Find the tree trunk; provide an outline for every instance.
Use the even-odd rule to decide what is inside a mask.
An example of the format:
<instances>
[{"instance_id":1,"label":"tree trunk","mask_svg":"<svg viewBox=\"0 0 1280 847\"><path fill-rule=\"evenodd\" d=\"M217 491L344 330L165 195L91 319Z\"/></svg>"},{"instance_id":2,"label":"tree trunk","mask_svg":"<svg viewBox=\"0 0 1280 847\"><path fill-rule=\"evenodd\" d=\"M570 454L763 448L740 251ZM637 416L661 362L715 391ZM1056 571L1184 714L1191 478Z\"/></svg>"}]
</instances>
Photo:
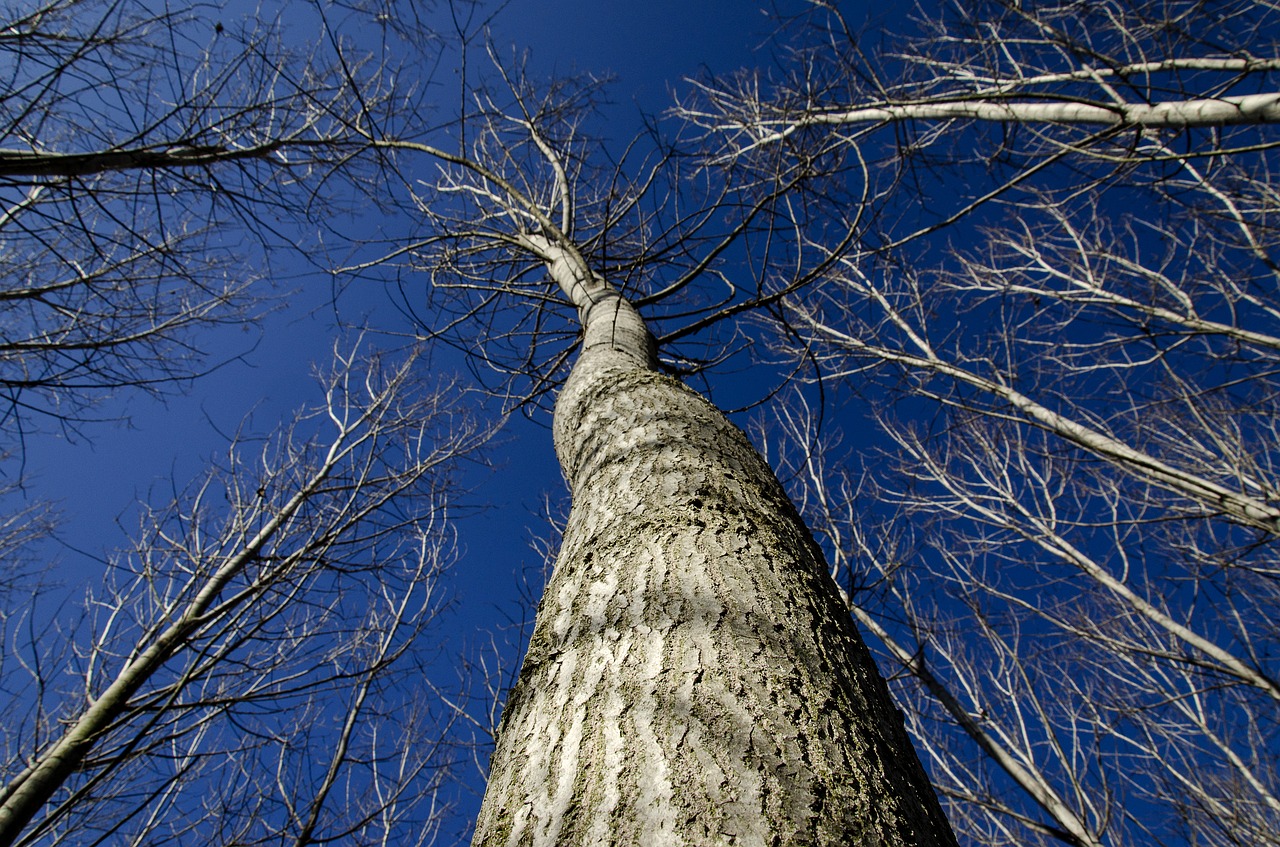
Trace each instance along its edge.
<instances>
[{"instance_id":1,"label":"tree trunk","mask_svg":"<svg viewBox=\"0 0 1280 847\"><path fill-rule=\"evenodd\" d=\"M584 349L556 405L555 443L574 501L556 567L541 602L529 651L504 713L473 845L954 845L952 835L886 688L839 597L817 546L766 463L721 412L683 384L654 372L645 327L628 302L595 280L589 295L561 278L562 288L580 304L585 326Z\"/></svg>"}]
</instances>

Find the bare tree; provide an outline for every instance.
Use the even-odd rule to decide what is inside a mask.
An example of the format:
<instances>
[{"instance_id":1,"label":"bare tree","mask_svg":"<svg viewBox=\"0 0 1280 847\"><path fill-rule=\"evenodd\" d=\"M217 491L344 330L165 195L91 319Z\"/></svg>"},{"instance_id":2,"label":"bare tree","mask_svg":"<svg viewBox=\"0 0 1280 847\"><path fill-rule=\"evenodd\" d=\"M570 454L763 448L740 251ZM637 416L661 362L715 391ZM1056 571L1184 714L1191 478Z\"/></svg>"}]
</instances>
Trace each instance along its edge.
<instances>
[{"instance_id":1,"label":"bare tree","mask_svg":"<svg viewBox=\"0 0 1280 847\"><path fill-rule=\"evenodd\" d=\"M583 130L593 102L591 82L536 86L515 65L491 56L498 80L479 91L448 144L370 139L375 145L434 159L437 177L413 185L422 220L419 237L359 266L363 271L402 259L432 276L434 306L453 311L436 331L450 334L503 376L505 396L528 401L556 387L555 446L574 502L518 681L505 706L474 844L668 844L730 841L789 844L951 844L954 840L887 694L808 533L768 468L740 431L708 401L659 371L658 344L636 307L646 303L659 317L668 339L685 338L780 295L764 286L726 284L724 296L705 289L724 272L723 253L753 239L780 239L801 217L776 203L786 183L706 181L687 189L678 150L660 147L629 168L607 162ZM815 266L801 260L783 291L815 277ZM565 362L576 347L578 358L565 379Z\"/></svg>"},{"instance_id":2,"label":"bare tree","mask_svg":"<svg viewBox=\"0 0 1280 847\"><path fill-rule=\"evenodd\" d=\"M829 393L849 385L893 446L851 480L811 449L788 460L853 594L854 613L909 680L897 689L910 725L965 841L987 844L1271 844L1280 828L1276 560L1280 491L1277 480L1275 183L1276 10L1270 2L986 2L922 10L921 36L877 52L868 51L826 2L792 54L792 77L709 80L681 111L722 143L718 164L757 173L802 165L813 175L795 187L813 204L866 198L858 245L831 253L833 272L776 311L779 353L815 364ZM790 433L813 445L812 426L800 416Z\"/></svg>"},{"instance_id":3,"label":"bare tree","mask_svg":"<svg viewBox=\"0 0 1280 847\"><path fill-rule=\"evenodd\" d=\"M461 410L457 383L424 381L425 349L403 356L339 354L323 381L324 403L262 437L247 425L204 477L143 507L131 547L118 553L77 621L51 599L21 603L23 567L42 553L43 507L27 506L0 525L0 589L6 602L0 675L7 705L0 752L0 844L430 842L437 836L454 709L433 684L437 647L424 640L443 605L441 574L454 558L451 522L457 464L484 442L489 431ZM0 414L5 437L20 441L50 422L65 428L119 409L94 406L119 388L158 392L185 384L218 363L204 351L228 348L224 326L250 327L274 302L283 281L262 270L278 247L308 259L352 202L377 206L386 157L368 139L397 131L400 108L414 110L413 92L394 90L382 64L394 54L357 51L339 32L338 14L358 14L356 6L294 5L289 36L265 6L251 16L207 4L171 9L131 0L51 0L7 9L0 30L4 85L0 87ZM298 40L296 28L309 26L318 37Z\"/></svg>"},{"instance_id":4,"label":"bare tree","mask_svg":"<svg viewBox=\"0 0 1280 847\"><path fill-rule=\"evenodd\" d=\"M201 4L174 10L131 0L50 0L9 7L0 23L0 246L0 380L2 427L11 439L48 416L70 424L84 417L95 400L125 385L155 392L184 382L212 365L203 354L216 327L249 322L267 308L268 287L242 261L247 251L295 244L298 221L320 221L340 210L339 197L361 191L378 168L377 156L363 156L363 124L394 127L394 99L380 72L334 37L301 51L284 41L277 22L240 18ZM323 34L324 19L312 11L314 28Z\"/></svg>"},{"instance_id":5,"label":"bare tree","mask_svg":"<svg viewBox=\"0 0 1280 847\"><path fill-rule=\"evenodd\" d=\"M0 794L0 839L5 844L125 842L314 843L333 839L430 843L441 810L431 798L441 779L449 708L431 696L422 678L433 652L422 639L441 607L439 576L454 555L448 519L454 466L486 436L450 399L454 386L424 384L416 355L389 362L342 354L323 383L325 402L284 431L264 439L239 434L221 464L163 506L143 510L134 546L116 559L104 588L90 598L84 625L67 643L17 639L27 622L12 618L4 684L10 705L4 728L4 786Z\"/></svg>"}]
</instances>

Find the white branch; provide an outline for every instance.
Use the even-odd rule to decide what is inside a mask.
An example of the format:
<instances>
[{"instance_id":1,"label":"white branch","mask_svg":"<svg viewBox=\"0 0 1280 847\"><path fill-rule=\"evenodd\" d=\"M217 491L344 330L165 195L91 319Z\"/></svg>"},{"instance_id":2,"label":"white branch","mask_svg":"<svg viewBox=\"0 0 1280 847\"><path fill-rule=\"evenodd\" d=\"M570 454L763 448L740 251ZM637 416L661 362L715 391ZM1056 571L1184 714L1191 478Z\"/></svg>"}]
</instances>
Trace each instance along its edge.
<instances>
[{"instance_id":1,"label":"white branch","mask_svg":"<svg viewBox=\"0 0 1280 847\"><path fill-rule=\"evenodd\" d=\"M949 99L941 101L875 105L840 111L807 115L760 139L759 145L782 140L803 128L815 126L838 126L918 120L944 120L966 119L996 122L1120 126L1177 129L1280 122L1280 93L1272 93L1174 101L1151 104L1100 104L1084 102L1006 102L978 99Z\"/></svg>"}]
</instances>

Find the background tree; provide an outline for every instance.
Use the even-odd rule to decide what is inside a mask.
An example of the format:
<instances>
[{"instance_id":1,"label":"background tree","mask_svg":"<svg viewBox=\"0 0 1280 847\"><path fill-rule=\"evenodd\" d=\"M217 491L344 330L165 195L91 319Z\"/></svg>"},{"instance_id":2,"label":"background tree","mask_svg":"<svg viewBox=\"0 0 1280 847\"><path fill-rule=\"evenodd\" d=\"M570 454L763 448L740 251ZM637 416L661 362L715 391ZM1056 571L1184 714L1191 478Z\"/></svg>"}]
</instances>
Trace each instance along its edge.
<instances>
[{"instance_id":1,"label":"background tree","mask_svg":"<svg viewBox=\"0 0 1280 847\"><path fill-rule=\"evenodd\" d=\"M321 381L323 401L288 423L259 430L247 422L199 479L142 503L131 547L115 553L78 620L33 588L47 578L30 565L58 548L48 538L57 512L32 499L16 453L5 460L7 504L18 503L0 528L1 689L6 704L0 744L0 844L189 843L431 842L437 835L454 708L431 691L436 649L423 638L443 606L441 574L453 559L452 509L459 461L486 441L488 429L460 410L457 383L425 379L432 366L422 347L378 357L362 342L360 353L340 349ZM265 7L250 21L210 6L158 11L148 3L55 1L9 8L0 29L4 83L0 101L0 379L5 437L22 442L51 421L64 431L122 408L103 404L112 394L181 387L230 355L222 326L252 327L283 287L261 269L273 248L316 245L320 221L334 222L380 166L358 123L392 124L395 104L379 67L356 63L357 51L326 29L325 7L309 7L320 38L298 53Z\"/></svg>"},{"instance_id":2,"label":"background tree","mask_svg":"<svg viewBox=\"0 0 1280 847\"><path fill-rule=\"evenodd\" d=\"M52 0L12 7L2 21L0 96L0 281L0 379L4 432L19 437L42 418L72 423L86 415L94 402L122 386L156 392L180 384L215 364L203 355L220 325L246 325L268 308L273 283L248 273L243 256L316 238L291 224L308 221L312 233L355 197L376 204L376 195L364 195L379 167L375 156L363 156L362 125L390 126L405 101L390 90L378 68L356 61L357 51L333 37L299 51L266 7L251 20L206 6L162 10L149 3ZM324 33L324 19L299 7L293 13Z\"/></svg>"},{"instance_id":3,"label":"background tree","mask_svg":"<svg viewBox=\"0 0 1280 847\"><path fill-rule=\"evenodd\" d=\"M426 664L433 656L421 637L441 607L439 577L454 555L446 518L452 465L485 435L448 403L453 386L422 387L414 357L386 364L342 356L323 384L326 402L284 432L265 438L238 435L223 462L163 507L143 509L134 548L115 561L103 588L90 600L87 643L35 628L30 640L7 643L4 788L0 793L0 837L6 845L106 839L157 843L197 838L214 843L310 843L338 838L428 843L438 822L431 796L440 784L450 708L423 693ZM10 627L15 634L28 629L30 611Z\"/></svg>"},{"instance_id":4,"label":"background tree","mask_svg":"<svg viewBox=\"0 0 1280 847\"><path fill-rule=\"evenodd\" d=\"M794 406L783 458L851 593L856 617L878 638L882 659L905 680L895 689L963 841L988 844L1270 844L1280 830L1276 594L1277 479L1275 189L1277 12L1268 2L985 2L923 11L919 36L870 53L830 4L817 3L784 77L711 80L681 113L707 129L724 165L760 174L803 165L806 202L838 204L857 191L867 199L856 248L832 256L831 274L774 310L779 354L812 365L826 390L865 401L891 445L880 460L854 456L852 468L825 463L817 416Z\"/></svg>"}]
</instances>

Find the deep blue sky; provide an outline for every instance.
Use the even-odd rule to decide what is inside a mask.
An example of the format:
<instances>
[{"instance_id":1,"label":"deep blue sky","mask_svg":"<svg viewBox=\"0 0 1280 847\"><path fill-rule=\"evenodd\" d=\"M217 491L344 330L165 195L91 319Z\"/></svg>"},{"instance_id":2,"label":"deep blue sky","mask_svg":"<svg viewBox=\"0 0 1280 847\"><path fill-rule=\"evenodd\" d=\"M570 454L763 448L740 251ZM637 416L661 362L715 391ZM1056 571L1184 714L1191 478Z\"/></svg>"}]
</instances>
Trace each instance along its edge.
<instances>
[{"instance_id":1,"label":"deep blue sky","mask_svg":"<svg viewBox=\"0 0 1280 847\"><path fill-rule=\"evenodd\" d=\"M669 91L680 86L681 79L704 68L720 73L755 64L768 50L762 47L774 27L774 19L765 11L769 4L744 0L653 0L643 3L580 0L514 1L494 24L494 41L499 44L507 41L530 49L537 67L551 73L608 73L617 77L615 92L620 122L625 121L628 101L647 111L658 111L670 105ZM791 2L793 9L805 5ZM865 5L861 0L849 7Z\"/></svg>"}]
</instances>

